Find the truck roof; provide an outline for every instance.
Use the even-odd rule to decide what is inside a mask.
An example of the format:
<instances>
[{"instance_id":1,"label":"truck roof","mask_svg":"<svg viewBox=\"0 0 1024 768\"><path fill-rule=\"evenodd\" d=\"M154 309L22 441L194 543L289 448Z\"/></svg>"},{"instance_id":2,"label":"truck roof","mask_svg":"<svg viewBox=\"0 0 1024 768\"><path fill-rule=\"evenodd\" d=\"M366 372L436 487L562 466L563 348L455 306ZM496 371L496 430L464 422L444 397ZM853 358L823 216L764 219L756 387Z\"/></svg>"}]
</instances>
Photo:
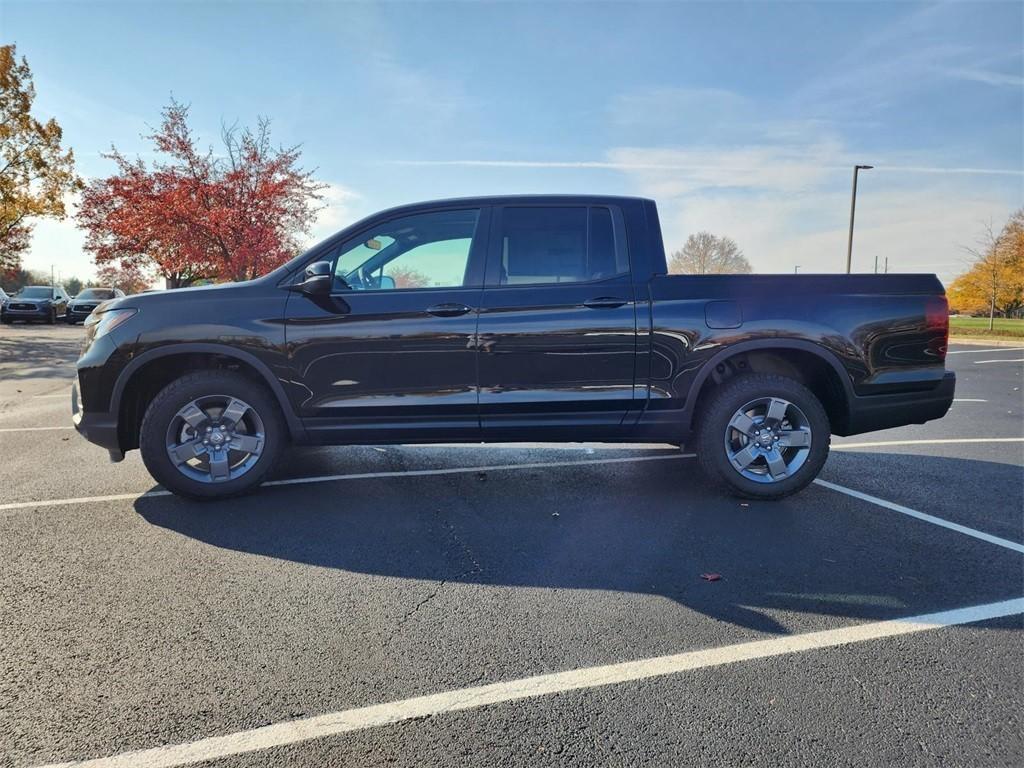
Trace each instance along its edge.
<instances>
[{"instance_id":1,"label":"truck roof","mask_svg":"<svg viewBox=\"0 0 1024 768\"><path fill-rule=\"evenodd\" d=\"M416 202L393 207L373 214L373 219L382 215L425 209L466 205L505 205L509 204L526 205L532 204L593 205L614 205L629 202L654 202L650 199L636 196L626 196L583 194L522 194L518 195L483 196L448 198Z\"/></svg>"}]
</instances>

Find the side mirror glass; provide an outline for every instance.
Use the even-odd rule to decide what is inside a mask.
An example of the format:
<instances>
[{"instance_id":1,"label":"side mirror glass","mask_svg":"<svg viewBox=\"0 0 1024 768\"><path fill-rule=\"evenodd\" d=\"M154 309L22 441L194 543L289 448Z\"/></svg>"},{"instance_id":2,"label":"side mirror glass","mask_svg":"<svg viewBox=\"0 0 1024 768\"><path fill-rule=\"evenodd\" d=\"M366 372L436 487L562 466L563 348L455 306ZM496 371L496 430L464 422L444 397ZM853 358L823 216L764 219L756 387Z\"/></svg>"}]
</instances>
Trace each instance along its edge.
<instances>
[{"instance_id":1,"label":"side mirror glass","mask_svg":"<svg viewBox=\"0 0 1024 768\"><path fill-rule=\"evenodd\" d=\"M382 275L379 280L379 289L384 290L393 290L396 288L396 284L394 278L388 275Z\"/></svg>"}]
</instances>

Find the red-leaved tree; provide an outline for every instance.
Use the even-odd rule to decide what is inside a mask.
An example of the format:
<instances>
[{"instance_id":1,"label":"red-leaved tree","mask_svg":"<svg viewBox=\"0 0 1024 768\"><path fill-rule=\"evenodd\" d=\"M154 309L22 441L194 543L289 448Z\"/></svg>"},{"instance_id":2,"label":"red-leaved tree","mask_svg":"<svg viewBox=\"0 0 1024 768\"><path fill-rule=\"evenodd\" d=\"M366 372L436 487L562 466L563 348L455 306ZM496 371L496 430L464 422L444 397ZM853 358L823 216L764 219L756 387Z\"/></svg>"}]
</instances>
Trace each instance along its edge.
<instances>
[{"instance_id":1,"label":"red-leaved tree","mask_svg":"<svg viewBox=\"0 0 1024 768\"><path fill-rule=\"evenodd\" d=\"M152 275L146 271L143 265L138 261L127 260L122 262L108 262L98 267L94 283L99 286L117 288L130 295L146 290L152 282Z\"/></svg>"},{"instance_id":2,"label":"red-leaved tree","mask_svg":"<svg viewBox=\"0 0 1024 768\"><path fill-rule=\"evenodd\" d=\"M211 147L202 151L188 125L188 108L172 100L164 112L160 129L150 138L160 159L148 166L142 159L130 160L114 148L105 156L118 166L114 175L92 181L83 192L77 222L86 233L86 248L92 252L98 267L106 264L154 266L170 287L183 287L202 279L243 280L263 275L298 253L301 236L307 232L316 215L323 185L299 167L300 149L272 146L268 120L260 119L255 131L230 126L221 131L225 152L216 155Z\"/></svg>"}]
</instances>

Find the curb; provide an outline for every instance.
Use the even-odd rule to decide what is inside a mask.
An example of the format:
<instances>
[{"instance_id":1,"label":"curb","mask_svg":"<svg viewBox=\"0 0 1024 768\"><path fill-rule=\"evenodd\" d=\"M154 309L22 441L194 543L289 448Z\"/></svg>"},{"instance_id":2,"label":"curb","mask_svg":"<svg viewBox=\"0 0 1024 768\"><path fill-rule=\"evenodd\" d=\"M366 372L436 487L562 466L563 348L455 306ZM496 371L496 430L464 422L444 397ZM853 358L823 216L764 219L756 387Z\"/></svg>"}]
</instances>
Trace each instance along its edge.
<instances>
[{"instance_id":1,"label":"curb","mask_svg":"<svg viewBox=\"0 0 1024 768\"><path fill-rule=\"evenodd\" d=\"M948 344L963 344L968 345L991 346L1021 347L1024 346L1024 338L1017 339L995 338L981 338L973 336L950 336L948 340Z\"/></svg>"}]
</instances>

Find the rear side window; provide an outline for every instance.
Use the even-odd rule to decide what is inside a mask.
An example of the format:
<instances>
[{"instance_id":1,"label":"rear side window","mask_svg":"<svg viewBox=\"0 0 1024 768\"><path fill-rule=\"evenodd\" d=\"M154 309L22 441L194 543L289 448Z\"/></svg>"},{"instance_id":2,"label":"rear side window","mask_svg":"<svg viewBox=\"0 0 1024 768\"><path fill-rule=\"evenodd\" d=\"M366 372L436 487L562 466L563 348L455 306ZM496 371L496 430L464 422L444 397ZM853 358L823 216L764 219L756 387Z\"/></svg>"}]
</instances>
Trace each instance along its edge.
<instances>
[{"instance_id":1,"label":"rear side window","mask_svg":"<svg viewBox=\"0 0 1024 768\"><path fill-rule=\"evenodd\" d=\"M583 282L605 279L628 273L628 264L623 247L617 248L612 212L608 207L509 207L504 209L501 219L501 265L499 285L516 285Z\"/></svg>"}]
</instances>

